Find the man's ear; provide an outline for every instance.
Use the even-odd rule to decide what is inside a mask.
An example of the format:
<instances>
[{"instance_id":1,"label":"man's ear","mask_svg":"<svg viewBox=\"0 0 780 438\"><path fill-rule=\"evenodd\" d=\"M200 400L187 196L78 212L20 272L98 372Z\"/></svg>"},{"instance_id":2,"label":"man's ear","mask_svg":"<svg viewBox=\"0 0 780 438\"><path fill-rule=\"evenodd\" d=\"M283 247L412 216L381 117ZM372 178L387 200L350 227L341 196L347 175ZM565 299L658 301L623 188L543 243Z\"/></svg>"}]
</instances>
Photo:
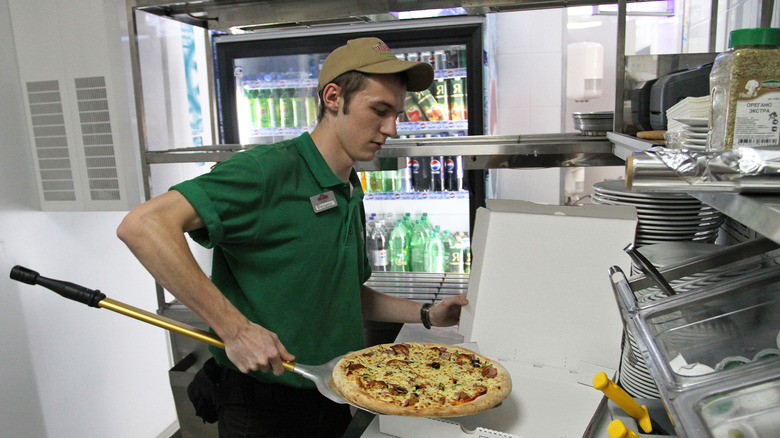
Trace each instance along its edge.
<instances>
[{"instance_id":1,"label":"man's ear","mask_svg":"<svg viewBox=\"0 0 780 438\"><path fill-rule=\"evenodd\" d=\"M337 85L333 83L329 83L324 87L322 95L323 102L327 109L338 112L340 106L343 101L341 95L341 88Z\"/></svg>"}]
</instances>

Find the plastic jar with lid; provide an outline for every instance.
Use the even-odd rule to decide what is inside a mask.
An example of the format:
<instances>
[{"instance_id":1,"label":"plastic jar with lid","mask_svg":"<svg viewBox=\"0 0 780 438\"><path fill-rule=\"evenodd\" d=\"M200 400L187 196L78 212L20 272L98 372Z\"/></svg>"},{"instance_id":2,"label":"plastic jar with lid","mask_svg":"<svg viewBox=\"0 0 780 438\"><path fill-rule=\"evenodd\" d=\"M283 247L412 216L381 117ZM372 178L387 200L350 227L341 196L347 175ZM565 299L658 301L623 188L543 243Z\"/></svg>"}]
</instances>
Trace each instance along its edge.
<instances>
[{"instance_id":1,"label":"plastic jar with lid","mask_svg":"<svg viewBox=\"0 0 780 438\"><path fill-rule=\"evenodd\" d=\"M716 57L710 76L711 99L710 134L707 148L714 151L742 147L753 147L774 146L780 144L780 28L752 28L732 31L729 36L729 49Z\"/></svg>"}]
</instances>

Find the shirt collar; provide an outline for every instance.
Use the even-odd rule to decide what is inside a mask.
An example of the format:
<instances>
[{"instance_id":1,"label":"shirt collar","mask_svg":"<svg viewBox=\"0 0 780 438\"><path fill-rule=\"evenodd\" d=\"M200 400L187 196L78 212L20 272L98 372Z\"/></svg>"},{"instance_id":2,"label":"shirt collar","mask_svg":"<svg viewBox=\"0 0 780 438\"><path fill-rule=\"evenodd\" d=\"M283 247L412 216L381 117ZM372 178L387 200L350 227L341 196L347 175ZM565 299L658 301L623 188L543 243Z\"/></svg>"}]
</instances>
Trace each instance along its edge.
<instances>
[{"instance_id":1,"label":"shirt collar","mask_svg":"<svg viewBox=\"0 0 780 438\"><path fill-rule=\"evenodd\" d=\"M331 187L335 187L340 185L347 184L336 176L330 168L311 138L309 132L304 132L301 136L301 141L297 143L297 148L307 164L318 183L324 188ZM352 181L352 173L349 180Z\"/></svg>"}]
</instances>

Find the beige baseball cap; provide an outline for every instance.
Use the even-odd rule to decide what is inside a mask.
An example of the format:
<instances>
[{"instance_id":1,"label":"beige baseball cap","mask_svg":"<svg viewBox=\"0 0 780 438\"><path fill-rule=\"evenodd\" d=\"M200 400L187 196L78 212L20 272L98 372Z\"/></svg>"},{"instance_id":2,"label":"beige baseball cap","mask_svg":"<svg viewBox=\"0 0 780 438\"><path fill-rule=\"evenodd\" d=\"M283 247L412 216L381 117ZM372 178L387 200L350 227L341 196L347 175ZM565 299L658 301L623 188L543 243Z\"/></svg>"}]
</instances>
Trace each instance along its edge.
<instances>
[{"instance_id":1,"label":"beige baseball cap","mask_svg":"<svg viewBox=\"0 0 780 438\"><path fill-rule=\"evenodd\" d=\"M399 60L386 44L377 37L368 37L350 40L346 44L334 50L325 60L319 76L318 85L318 91L322 91L326 85L342 74L352 70L372 74L391 74L403 72L407 72L407 91L422 91L430 86L434 78L434 69L428 62L416 62Z\"/></svg>"}]
</instances>

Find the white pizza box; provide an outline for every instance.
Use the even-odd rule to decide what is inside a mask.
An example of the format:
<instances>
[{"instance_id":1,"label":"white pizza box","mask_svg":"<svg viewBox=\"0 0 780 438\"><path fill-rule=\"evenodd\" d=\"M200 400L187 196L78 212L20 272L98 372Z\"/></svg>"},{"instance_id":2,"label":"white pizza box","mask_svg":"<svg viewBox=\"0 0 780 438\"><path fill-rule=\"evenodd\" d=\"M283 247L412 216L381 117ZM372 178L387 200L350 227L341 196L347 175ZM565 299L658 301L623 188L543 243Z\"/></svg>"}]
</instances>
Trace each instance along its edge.
<instances>
[{"instance_id":1,"label":"white pizza box","mask_svg":"<svg viewBox=\"0 0 780 438\"><path fill-rule=\"evenodd\" d=\"M521 201L489 200L487 209L478 209L472 239L472 268L468 290L469 305L463 309L458 332L466 342L476 343L481 354L499 361L512 375L513 391L500 406L476 415L441 420L380 416L380 432L405 438L461 436L454 433L453 422L464 437L492 436L534 438L553 437L557 438L582 437L604 396L592 387L593 376L602 370L612 377L619 366L622 325L608 275L609 267L616 265L630 273L630 259L622 248L633 242L637 219L634 207L598 205L576 206L550 206ZM420 422L428 425L430 434L418 435ZM486 431L498 435L483 435Z\"/></svg>"}]
</instances>

